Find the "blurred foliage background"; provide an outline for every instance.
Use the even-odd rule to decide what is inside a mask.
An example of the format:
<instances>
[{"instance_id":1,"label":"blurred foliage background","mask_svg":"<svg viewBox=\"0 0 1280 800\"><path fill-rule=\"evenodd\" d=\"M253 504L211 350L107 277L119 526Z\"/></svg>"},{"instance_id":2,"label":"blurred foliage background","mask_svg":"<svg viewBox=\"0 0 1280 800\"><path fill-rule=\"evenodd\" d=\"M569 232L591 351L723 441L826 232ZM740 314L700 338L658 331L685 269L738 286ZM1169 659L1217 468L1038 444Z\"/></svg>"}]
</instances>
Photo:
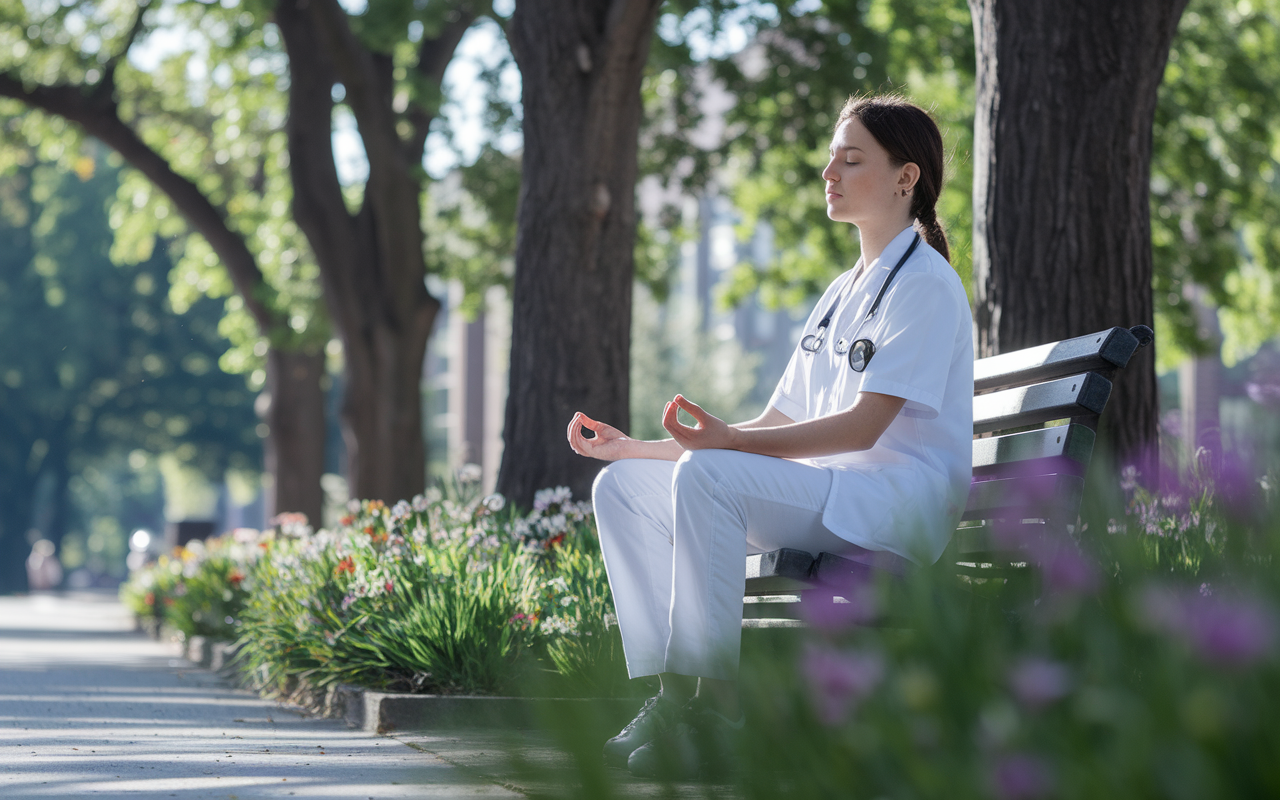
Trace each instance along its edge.
<instances>
[{"instance_id":1,"label":"blurred foliage background","mask_svg":"<svg viewBox=\"0 0 1280 800\"><path fill-rule=\"evenodd\" d=\"M120 106L145 141L229 212L229 224L247 243L264 274L262 297L287 324L267 337L254 325L217 258L151 184L63 121L0 98L0 493L0 589L20 584L30 530L61 543L64 565L120 573L127 530L163 523L164 489L198 473L220 484L229 469L248 494L261 466L253 404L268 344L328 346L334 373L342 357L322 308L316 261L291 217L285 133L287 65L268 2L154 2L135 31L136 4L119 0L47 3L0 0L0 72L27 81L96 84L111 69ZM940 209L960 275L970 277L974 49L969 10L964 0L807 0L791 3L671 0L662 9L643 87L642 174L666 189L661 206L643 218L637 246L637 280L645 287L635 309L634 406L695 386L725 415L750 415L751 357L676 324L665 307L699 222L680 205L690 198L726 196L736 209L741 242L766 222L773 236L773 257L739 262L719 290L724 306L754 298L768 307L801 307L857 257L856 237L826 221L818 177L835 112L850 93L902 91L933 111L944 130L950 158ZM1151 199L1159 360L1163 371L1218 344L1196 319L1193 296L1216 310L1227 365L1248 359L1276 335L1280 319L1280 99L1280 0L1191 0L1173 44L1157 111ZM429 171L423 225L430 271L462 282L465 314L478 310L485 289L510 282L520 164L519 79L501 33L511 4L484 5L473 29L493 42L465 82L453 72L429 105L439 110L427 151L444 167ZM385 0L349 8L363 35L410 45L434 16ZM345 152L352 206L359 202L362 154ZM336 94L335 131L351 131L352 117Z\"/></svg>"}]
</instances>

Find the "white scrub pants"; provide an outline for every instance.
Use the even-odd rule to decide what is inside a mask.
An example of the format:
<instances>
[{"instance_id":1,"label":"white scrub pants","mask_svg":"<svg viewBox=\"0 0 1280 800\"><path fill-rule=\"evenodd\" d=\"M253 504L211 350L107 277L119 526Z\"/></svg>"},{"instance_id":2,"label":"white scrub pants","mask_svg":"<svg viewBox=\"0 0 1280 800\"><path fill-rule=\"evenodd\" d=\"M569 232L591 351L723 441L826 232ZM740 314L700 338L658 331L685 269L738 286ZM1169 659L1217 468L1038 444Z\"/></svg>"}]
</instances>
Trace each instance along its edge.
<instances>
[{"instance_id":1,"label":"white scrub pants","mask_svg":"<svg viewBox=\"0 0 1280 800\"><path fill-rule=\"evenodd\" d=\"M595 479L593 499L603 555L615 603L629 674L633 678L665 672L727 680L736 678L739 657L746 555L789 547L817 554L823 551L841 553L857 548L822 526L822 517L833 475L826 469L768 456L722 450L687 451L675 462L631 458L609 464Z\"/></svg>"}]
</instances>

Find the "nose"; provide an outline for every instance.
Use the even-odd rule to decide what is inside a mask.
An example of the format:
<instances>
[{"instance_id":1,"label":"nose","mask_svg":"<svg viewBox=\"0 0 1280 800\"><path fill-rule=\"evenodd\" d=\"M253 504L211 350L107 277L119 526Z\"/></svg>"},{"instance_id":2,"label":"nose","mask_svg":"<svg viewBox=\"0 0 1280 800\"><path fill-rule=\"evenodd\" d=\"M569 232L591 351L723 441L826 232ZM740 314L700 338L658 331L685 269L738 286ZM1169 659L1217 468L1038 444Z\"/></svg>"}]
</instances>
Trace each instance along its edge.
<instances>
[{"instance_id":1,"label":"nose","mask_svg":"<svg viewBox=\"0 0 1280 800\"><path fill-rule=\"evenodd\" d=\"M821 177L826 181L831 182L835 182L839 180L838 172L834 168L835 160L833 158L828 161L826 166L821 173Z\"/></svg>"}]
</instances>

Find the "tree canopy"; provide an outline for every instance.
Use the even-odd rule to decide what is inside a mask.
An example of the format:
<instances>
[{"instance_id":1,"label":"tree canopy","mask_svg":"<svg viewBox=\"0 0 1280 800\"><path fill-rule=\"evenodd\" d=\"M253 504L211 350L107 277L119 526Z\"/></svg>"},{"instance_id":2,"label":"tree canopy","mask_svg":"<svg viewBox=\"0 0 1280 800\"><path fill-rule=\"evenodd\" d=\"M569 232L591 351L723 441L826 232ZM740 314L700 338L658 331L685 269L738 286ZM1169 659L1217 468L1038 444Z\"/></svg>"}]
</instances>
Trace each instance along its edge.
<instances>
[{"instance_id":1,"label":"tree canopy","mask_svg":"<svg viewBox=\"0 0 1280 800\"><path fill-rule=\"evenodd\" d=\"M179 317L169 301L168 278L173 265L162 248L136 263L117 265L108 257L113 239L108 210L119 188L119 172L100 147L88 147L70 173L27 152L13 152L0 184L0 424L6 435L0 451L0 547L4 552L0 589L21 587L27 532L32 527L57 542L65 531L70 510L67 495L68 480L109 455L140 451L169 454L219 482L228 467L256 471L261 455L252 395L240 377L223 373L217 362L225 344L218 332L219 303L199 298Z\"/></svg>"}]
</instances>

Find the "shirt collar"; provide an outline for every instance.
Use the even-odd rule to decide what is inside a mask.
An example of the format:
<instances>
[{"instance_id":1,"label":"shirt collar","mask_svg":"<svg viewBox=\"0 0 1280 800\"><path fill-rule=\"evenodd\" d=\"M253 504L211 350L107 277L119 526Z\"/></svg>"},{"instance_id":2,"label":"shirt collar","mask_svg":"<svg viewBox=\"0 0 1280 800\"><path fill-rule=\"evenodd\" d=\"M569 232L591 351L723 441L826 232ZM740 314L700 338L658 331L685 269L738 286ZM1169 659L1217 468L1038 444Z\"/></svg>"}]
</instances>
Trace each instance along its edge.
<instances>
[{"instance_id":1,"label":"shirt collar","mask_svg":"<svg viewBox=\"0 0 1280 800\"><path fill-rule=\"evenodd\" d=\"M892 269L902 255L910 245L914 237L914 225L909 225L891 240L882 252L879 258L871 266L868 272L886 272Z\"/></svg>"}]
</instances>

